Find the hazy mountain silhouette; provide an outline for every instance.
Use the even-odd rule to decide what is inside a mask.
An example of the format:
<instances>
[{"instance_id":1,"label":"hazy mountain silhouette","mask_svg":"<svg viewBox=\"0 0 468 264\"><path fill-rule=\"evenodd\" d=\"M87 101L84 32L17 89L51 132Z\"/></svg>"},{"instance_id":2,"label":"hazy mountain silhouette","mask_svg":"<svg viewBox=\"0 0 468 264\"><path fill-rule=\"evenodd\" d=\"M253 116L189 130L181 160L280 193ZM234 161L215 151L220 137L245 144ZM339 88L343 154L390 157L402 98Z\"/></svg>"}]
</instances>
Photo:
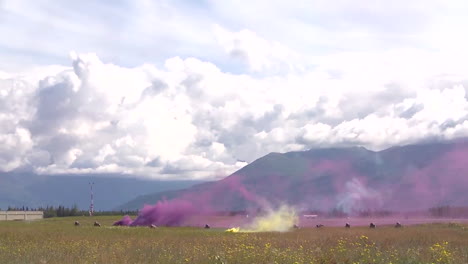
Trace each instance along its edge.
<instances>
[{"instance_id":1,"label":"hazy mountain silhouette","mask_svg":"<svg viewBox=\"0 0 468 264\"><path fill-rule=\"evenodd\" d=\"M161 200L183 199L208 206L214 210L240 210L278 205L284 203L297 206L305 210L328 210L336 208L347 212L370 209L409 210L422 209L442 205L468 205L468 143L465 139L456 141L429 143L394 147L376 152L360 147L314 149L307 151L283 153L271 153L258 159L227 177L219 181L199 184L183 190L154 193L140 196L118 207L118 209L140 209L145 204L154 204Z\"/></svg>"},{"instance_id":2,"label":"hazy mountain silhouette","mask_svg":"<svg viewBox=\"0 0 468 264\"><path fill-rule=\"evenodd\" d=\"M89 183L94 181L94 196L95 210L110 210L125 202L142 194L160 191L172 190L185 188L201 182L199 181L165 181L144 179L124 178L118 175L107 174L93 175L75 175L47 176L22 173L4 173L0 175L0 208L4 210L9 206L20 207L34 207L50 205L59 206L57 205L72 206L75 204L81 209L89 209L90 197Z\"/></svg>"}]
</instances>

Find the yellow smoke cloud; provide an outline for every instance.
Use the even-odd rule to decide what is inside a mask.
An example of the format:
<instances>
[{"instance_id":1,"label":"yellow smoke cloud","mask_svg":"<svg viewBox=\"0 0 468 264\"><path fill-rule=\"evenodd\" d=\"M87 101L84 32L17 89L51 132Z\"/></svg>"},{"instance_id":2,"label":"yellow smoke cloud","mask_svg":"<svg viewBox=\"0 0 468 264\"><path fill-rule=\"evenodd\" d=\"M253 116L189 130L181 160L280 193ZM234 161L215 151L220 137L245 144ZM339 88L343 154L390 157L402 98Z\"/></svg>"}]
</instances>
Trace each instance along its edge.
<instances>
[{"instance_id":1,"label":"yellow smoke cloud","mask_svg":"<svg viewBox=\"0 0 468 264\"><path fill-rule=\"evenodd\" d=\"M256 217L252 223L244 229L238 227L227 229L226 232L234 232L232 233L241 232L269 232L274 231L281 232L285 232L293 228L294 225L297 224L299 219L294 208L284 205L276 210L271 210L264 216Z\"/></svg>"},{"instance_id":2,"label":"yellow smoke cloud","mask_svg":"<svg viewBox=\"0 0 468 264\"><path fill-rule=\"evenodd\" d=\"M232 227L234 228L227 229L226 232L229 232L236 233L240 231L240 228L238 227Z\"/></svg>"}]
</instances>

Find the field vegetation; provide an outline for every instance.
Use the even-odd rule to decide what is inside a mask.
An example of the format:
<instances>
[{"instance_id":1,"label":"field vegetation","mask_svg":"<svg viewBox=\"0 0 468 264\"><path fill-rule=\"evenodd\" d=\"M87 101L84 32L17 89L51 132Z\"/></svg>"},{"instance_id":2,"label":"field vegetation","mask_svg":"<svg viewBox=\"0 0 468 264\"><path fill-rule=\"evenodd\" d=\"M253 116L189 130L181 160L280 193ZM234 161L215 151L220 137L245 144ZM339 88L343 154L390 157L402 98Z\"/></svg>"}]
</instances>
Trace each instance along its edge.
<instances>
[{"instance_id":1,"label":"field vegetation","mask_svg":"<svg viewBox=\"0 0 468 264\"><path fill-rule=\"evenodd\" d=\"M289 232L237 233L226 232L222 229L208 229L188 227L161 227L152 229L145 227L114 227L110 225L120 217L101 216L93 217L52 218L33 222L11 221L0 221L0 263L124 263L281 263L333 263L366 264L371 263L400 264L433 263L446 263L463 264L468 263L468 226L457 224L430 224L406 227L399 229L389 226L372 229L365 227L355 227L348 229L341 227L307 228L295 229ZM93 221L99 221L103 227L93 227ZM76 219L82 224L76 228L73 224Z\"/></svg>"}]
</instances>

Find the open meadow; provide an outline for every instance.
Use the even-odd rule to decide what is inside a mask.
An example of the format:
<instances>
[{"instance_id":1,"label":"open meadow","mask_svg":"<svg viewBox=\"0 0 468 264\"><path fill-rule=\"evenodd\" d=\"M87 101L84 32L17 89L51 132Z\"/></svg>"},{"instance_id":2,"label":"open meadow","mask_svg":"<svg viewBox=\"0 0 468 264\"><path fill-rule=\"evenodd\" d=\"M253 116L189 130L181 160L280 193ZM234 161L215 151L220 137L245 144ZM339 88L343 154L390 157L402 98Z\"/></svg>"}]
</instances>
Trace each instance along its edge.
<instances>
[{"instance_id":1,"label":"open meadow","mask_svg":"<svg viewBox=\"0 0 468 264\"><path fill-rule=\"evenodd\" d=\"M110 227L119 217L93 217L54 218L31 222L15 221L0 221L0 263L148 263L309 263L394 263L410 264L415 263L451 263L464 264L468 263L468 225L460 224L428 224L412 226L397 229L392 226L380 226L375 229L364 227L355 227L348 229L341 227L307 228L295 229L289 232L243 233L229 233L222 229L213 228L209 229L182 227L161 227L152 229L145 227ZM99 221L103 227L93 227L93 221ZM74 220L79 220L82 225L75 227Z\"/></svg>"}]
</instances>

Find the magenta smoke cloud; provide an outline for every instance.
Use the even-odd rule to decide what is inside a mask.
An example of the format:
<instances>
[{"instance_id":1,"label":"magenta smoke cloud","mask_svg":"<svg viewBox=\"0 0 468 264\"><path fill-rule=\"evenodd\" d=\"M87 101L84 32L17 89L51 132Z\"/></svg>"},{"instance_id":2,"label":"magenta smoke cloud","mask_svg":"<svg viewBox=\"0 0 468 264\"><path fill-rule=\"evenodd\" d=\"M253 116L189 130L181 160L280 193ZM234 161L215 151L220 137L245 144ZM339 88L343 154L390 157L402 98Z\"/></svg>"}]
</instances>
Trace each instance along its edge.
<instances>
[{"instance_id":1,"label":"magenta smoke cloud","mask_svg":"<svg viewBox=\"0 0 468 264\"><path fill-rule=\"evenodd\" d=\"M468 201L465 194L468 187L468 161L468 143L445 146L433 154L418 150L418 156L405 154L407 150L391 149L387 151L374 152L360 149L357 157L354 149L349 150L347 156L342 154L316 157L302 155L303 163L293 162L303 167L294 171L289 168L282 171L277 162L284 162L280 153L272 157L270 164L268 158L263 159L261 166L253 166L217 182L204 184L179 192L175 199L161 201L154 205L145 205L135 220L127 218L117 222L118 225L142 226L148 225L173 226L186 225L193 216L240 210L252 212L276 207L282 204L291 205L304 211L315 210L326 212L336 209L351 215L367 211L388 211L401 212L423 210L442 205L466 206ZM285 167L290 165L285 162ZM201 225L206 223L195 223Z\"/></svg>"}]
</instances>

